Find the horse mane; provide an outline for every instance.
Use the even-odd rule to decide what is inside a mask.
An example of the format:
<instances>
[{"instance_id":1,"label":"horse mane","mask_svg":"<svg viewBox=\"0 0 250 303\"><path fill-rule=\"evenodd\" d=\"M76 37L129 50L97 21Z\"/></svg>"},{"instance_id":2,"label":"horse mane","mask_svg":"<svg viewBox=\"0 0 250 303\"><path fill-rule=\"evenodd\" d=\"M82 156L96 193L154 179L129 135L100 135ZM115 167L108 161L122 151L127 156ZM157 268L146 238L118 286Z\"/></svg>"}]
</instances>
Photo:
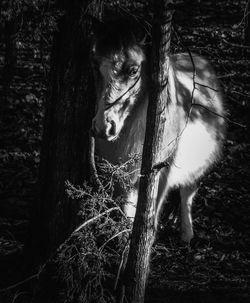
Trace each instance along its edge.
<instances>
[{"instance_id":1,"label":"horse mane","mask_svg":"<svg viewBox=\"0 0 250 303\"><path fill-rule=\"evenodd\" d=\"M102 24L100 30L97 35L96 40L98 51L104 56L111 53L115 52L119 52L135 46L138 46L143 49L145 44L146 30L143 24L138 20L134 18L130 17L116 19L112 19Z\"/></svg>"}]
</instances>

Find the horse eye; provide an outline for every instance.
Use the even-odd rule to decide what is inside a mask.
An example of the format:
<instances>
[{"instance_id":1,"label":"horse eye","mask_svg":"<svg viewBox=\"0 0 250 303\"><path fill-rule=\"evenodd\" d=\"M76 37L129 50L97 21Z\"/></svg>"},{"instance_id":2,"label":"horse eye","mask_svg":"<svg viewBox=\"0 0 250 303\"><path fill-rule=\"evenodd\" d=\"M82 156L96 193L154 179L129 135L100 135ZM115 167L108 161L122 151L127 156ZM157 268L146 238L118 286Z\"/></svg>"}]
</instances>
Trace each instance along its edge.
<instances>
[{"instance_id":1,"label":"horse eye","mask_svg":"<svg viewBox=\"0 0 250 303\"><path fill-rule=\"evenodd\" d=\"M127 74L128 72L129 77L133 78L134 77L136 76L139 68L137 66L133 66L129 68Z\"/></svg>"}]
</instances>

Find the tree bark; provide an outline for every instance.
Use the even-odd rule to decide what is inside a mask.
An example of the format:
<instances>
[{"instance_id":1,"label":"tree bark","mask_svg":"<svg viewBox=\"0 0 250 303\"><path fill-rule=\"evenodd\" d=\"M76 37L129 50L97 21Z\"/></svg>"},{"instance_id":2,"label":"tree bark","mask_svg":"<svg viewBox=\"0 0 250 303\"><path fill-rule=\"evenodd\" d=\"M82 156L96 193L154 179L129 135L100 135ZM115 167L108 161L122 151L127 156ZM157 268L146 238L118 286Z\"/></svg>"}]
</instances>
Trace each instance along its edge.
<instances>
[{"instance_id":1,"label":"tree bark","mask_svg":"<svg viewBox=\"0 0 250 303\"><path fill-rule=\"evenodd\" d=\"M31 240L28 244L29 259L33 258L32 263L38 264L44 261L72 231L78 225L78 203L69 199L65 191L65 182L68 180L76 185L82 183L88 176L87 154L88 150L88 133L94 108L94 95L92 74L90 71L89 56L91 24L85 20L82 14L92 1L59 1L65 13L58 25L58 30L55 34L51 58L51 66L48 97L47 99L43 137L41 155L39 191L39 199L32 207L31 234Z\"/></svg>"},{"instance_id":2,"label":"tree bark","mask_svg":"<svg viewBox=\"0 0 250 303\"><path fill-rule=\"evenodd\" d=\"M18 24L17 19L10 19L12 20L7 20L5 23L4 35L5 47L5 59L2 77L3 78L4 92L4 96L7 96L9 91L10 85L11 82L14 76L17 62L17 56L16 39Z\"/></svg>"},{"instance_id":3,"label":"tree bark","mask_svg":"<svg viewBox=\"0 0 250 303\"><path fill-rule=\"evenodd\" d=\"M169 59L168 55L170 43L170 29L172 16L172 12L168 8L169 1L162 0L153 2L154 18L152 32L151 71L151 86L147 116L146 132L143 150L141 173L138 201L128 258L124 274L124 283L122 287L122 302L139 303L144 301L146 281L149 267L149 261L151 248L155 237L155 203L158 185L158 170L153 168L157 162L157 157L161 148L162 137L164 129L164 124L166 117L167 86Z\"/></svg>"},{"instance_id":4,"label":"tree bark","mask_svg":"<svg viewBox=\"0 0 250 303\"><path fill-rule=\"evenodd\" d=\"M246 10L245 12L246 16L245 27L244 31L245 41L246 45L250 45L250 0L248 0L247 4L246 5Z\"/></svg>"}]
</instances>

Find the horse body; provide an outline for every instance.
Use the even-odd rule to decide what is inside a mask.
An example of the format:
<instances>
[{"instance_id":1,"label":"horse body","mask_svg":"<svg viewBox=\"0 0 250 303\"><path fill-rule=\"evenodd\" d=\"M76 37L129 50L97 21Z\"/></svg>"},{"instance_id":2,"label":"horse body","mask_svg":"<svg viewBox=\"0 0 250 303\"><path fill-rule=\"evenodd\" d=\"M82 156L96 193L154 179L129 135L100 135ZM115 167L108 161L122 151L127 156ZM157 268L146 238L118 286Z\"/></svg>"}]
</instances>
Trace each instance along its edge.
<instances>
[{"instance_id":1,"label":"horse body","mask_svg":"<svg viewBox=\"0 0 250 303\"><path fill-rule=\"evenodd\" d=\"M219 157L224 134L224 126L222 98L218 82L211 66L206 60L198 56L183 53L171 56L170 61L167 90L169 95L169 101L165 108L166 118L164 125L162 148L157 156L157 163L166 161L170 164L168 168L162 168L159 172L159 179L158 192L156 197L157 217L170 189L179 187L181 195L181 239L189 242L193 236L191 212L192 201L197 189L196 183L208 169ZM114 164L126 162L131 154L142 154L145 133L148 98L146 57L143 49L138 42L133 28L118 28L123 25L119 21L116 26L109 27L96 42L94 48L94 57L99 59L96 78L97 96L98 102L96 115L93 121L93 130L96 134L96 142L97 154ZM131 181L134 185L134 190L126 194L128 203L123 208L129 217L134 217L137 198L141 163L139 162L134 166L129 168L133 174L131 174Z\"/></svg>"}]
</instances>

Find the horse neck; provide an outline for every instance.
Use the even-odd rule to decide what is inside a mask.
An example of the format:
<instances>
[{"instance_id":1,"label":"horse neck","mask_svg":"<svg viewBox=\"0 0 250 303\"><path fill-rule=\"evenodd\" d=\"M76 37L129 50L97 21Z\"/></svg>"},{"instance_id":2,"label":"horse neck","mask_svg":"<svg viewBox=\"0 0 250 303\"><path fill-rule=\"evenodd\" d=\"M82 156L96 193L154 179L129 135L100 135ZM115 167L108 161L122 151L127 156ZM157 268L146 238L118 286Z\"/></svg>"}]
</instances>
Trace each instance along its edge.
<instances>
[{"instance_id":1,"label":"horse neck","mask_svg":"<svg viewBox=\"0 0 250 303\"><path fill-rule=\"evenodd\" d=\"M178 103L176 91L176 80L174 71L174 67L170 64L169 69L168 84L166 88L167 92L165 112L165 122L163 128L163 134L161 148L158 152L156 159L157 162L165 161L167 159L172 159L175 153L177 147L178 141L177 139L180 132L180 130L184 128L185 120L185 115L183 107L176 104ZM133 153L142 154L143 145L145 136L146 126L147 112L148 102L149 98L147 89L146 88L140 99L137 108L136 106L128 119L122 138L121 136L121 140L124 140L124 154Z\"/></svg>"},{"instance_id":2,"label":"horse neck","mask_svg":"<svg viewBox=\"0 0 250 303\"><path fill-rule=\"evenodd\" d=\"M121 135L117 142L122 148L124 155L133 154L140 154L142 151L145 134L146 124L146 120L148 100L148 95L144 94L139 97L139 98L135 107L125 123L125 126Z\"/></svg>"}]
</instances>

